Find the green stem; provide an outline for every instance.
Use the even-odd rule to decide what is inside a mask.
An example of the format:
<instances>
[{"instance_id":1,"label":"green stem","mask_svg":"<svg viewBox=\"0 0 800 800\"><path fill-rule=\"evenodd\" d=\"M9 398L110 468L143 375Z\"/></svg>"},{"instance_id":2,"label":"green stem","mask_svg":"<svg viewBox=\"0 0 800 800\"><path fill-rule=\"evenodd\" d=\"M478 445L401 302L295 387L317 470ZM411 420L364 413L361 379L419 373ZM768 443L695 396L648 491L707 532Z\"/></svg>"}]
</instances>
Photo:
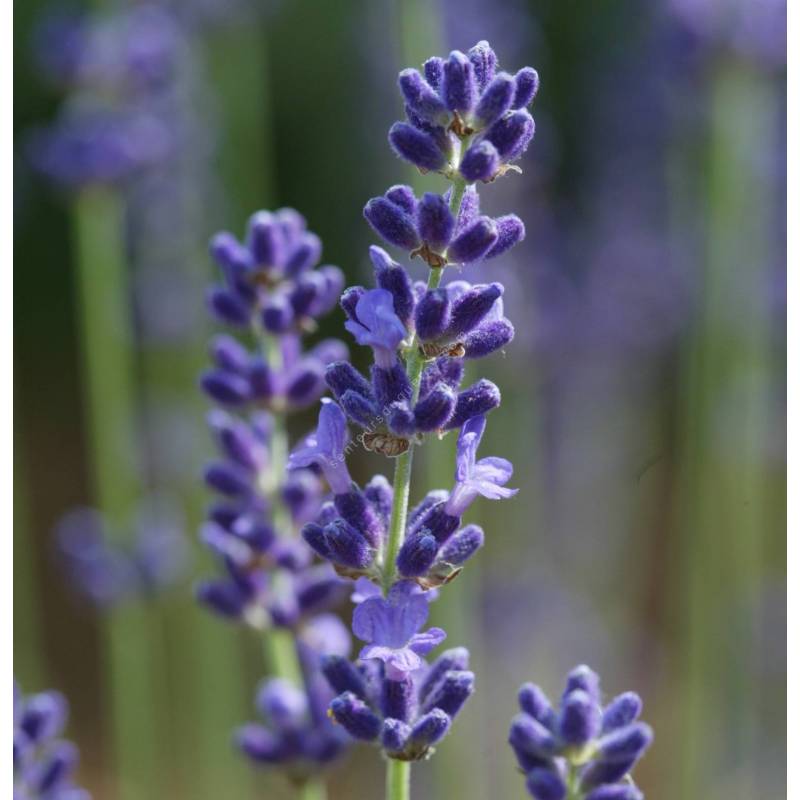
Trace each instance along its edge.
<instances>
[{"instance_id":1,"label":"green stem","mask_svg":"<svg viewBox=\"0 0 800 800\"><path fill-rule=\"evenodd\" d=\"M78 281L82 328L81 332L89 444L95 502L110 521L112 531L124 531L141 488L137 465L137 437L135 427L135 395L129 296L122 235L123 219L119 198L111 191L95 189L84 192L76 203L76 234ZM113 733L112 743L117 796L124 800L159 795L159 748L154 720L155 670L150 644L150 616L142 605L117 609L108 617L107 634Z\"/></svg>"},{"instance_id":2,"label":"green stem","mask_svg":"<svg viewBox=\"0 0 800 800\"><path fill-rule=\"evenodd\" d=\"M327 800L327 789L325 783L317 778L308 780L298 788L298 800Z\"/></svg>"},{"instance_id":3,"label":"green stem","mask_svg":"<svg viewBox=\"0 0 800 800\"><path fill-rule=\"evenodd\" d=\"M385 800L409 800L410 796L410 762L393 759L388 759L387 763L386 780L386 795Z\"/></svg>"}]
</instances>

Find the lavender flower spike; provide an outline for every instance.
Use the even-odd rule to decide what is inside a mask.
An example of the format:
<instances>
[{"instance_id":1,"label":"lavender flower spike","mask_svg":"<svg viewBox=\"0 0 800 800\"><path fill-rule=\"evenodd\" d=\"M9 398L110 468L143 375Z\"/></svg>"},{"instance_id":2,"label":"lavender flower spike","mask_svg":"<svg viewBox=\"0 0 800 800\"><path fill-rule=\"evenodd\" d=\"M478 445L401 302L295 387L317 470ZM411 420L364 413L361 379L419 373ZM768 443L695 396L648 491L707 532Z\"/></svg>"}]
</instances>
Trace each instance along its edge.
<instances>
[{"instance_id":1,"label":"lavender flower spike","mask_svg":"<svg viewBox=\"0 0 800 800\"><path fill-rule=\"evenodd\" d=\"M520 768L526 775L526 786L530 795L537 800L548 800L567 797L567 785L574 786L574 791L568 796L586 800L642 800L643 796L633 783L629 773L651 743L653 735L649 725L636 721L641 708L641 699L630 691L612 700L604 709L601 705L599 680L596 674L586 666L579 666L569 674L559 708L555 711L540 688L532 684L525 684L519 691L519 702L522 712L512 720L508 741L515 753Z\"/></svg>"},{"instance_id":2,"label":"lavender flower spike","mask_svg":"<svg viewBox=\"0 0 800 800\"><path fill-rule=\"evenodd\" d=\"M356 319L346 320L345 328L354 336L359 344L372 346L377 366L389 369L394 365L396 358L396 350L407 334L405 327L395 312L392 295L388 290L378 288L367 291L359 298L355 309Z\"/></svg>"},{"instance_id":3,"label":"lavender flower spike","mask_svg":"<svg viewBox=\"0 0 800 800\"><path fill-rule=\"evenodd\" d=\"M486 424L485 416L480 415L468 420L462 427L457 444L455 485L445 505L446 512L453 517L460 517L478 495L494 500L507 498L516 494L519 490L504 487L513 474L513 466L508 460L496 457L488 457L476 462L476 455Z\"/></svg>"},{"instance_id":4,"label":"lavender flower spike","mask_svg":"<svg viewBox=\"0 0 800 800\"><path fill-rule=\"evenodd\" d=\"M302 446L290 455L288 465L289 470L317 465L323 472L334 493L343 494L349 492L352 482L347 467L344 454L347 437L346 419L340 407L329 398L322 398L321 405L316 432L308 436Z\"/></svg>"},{"instance_id":5,"label":"lavender flower spike","mask_svg":"<svg viewBox=\"0 0 800 800\"><path fill-rule=\"evenodd\" d=\"M428 617L428 600L411 581L402 581L392 587L386 599L379 596L368 597L356 609L353 616L353 631L358 638L368 643L361 651L359 655L362 660L377 659L385 663L387 677L391 680L400 681L423 665L422 658L446 638L445 632L439 628L431 628L423 633L418 633Z\"/></svg>"}]
</instances>

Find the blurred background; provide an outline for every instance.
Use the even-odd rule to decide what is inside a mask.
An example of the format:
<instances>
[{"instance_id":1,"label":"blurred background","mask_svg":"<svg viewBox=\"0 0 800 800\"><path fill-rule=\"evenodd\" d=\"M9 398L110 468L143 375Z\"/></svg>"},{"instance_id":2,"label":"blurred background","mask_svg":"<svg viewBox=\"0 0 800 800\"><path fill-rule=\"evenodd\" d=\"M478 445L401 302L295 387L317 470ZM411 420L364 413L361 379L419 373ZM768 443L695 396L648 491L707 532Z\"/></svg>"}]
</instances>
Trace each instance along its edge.
<instances>
[{"instance_id":1,"label":"blurred background","mask_svg":"<svg viewBox=\"0 0 800 800\"><path fill-rule=\"evenodd\" d=\"M14 671L26 691L59 688L72 702L70 733L82 750L79 778L100 800L117 798L112 741L120 734L137 743L127 797L216 798L291 797L282 777L254 770L230 745L233 726L254 716L250 700L264 668L253 637L202 612L192 600L192 583L211 563L195 540L207 496L199 476L211 448L197 384L209 333L203 294L213 272L205 245L223 227L240 234L251 211L287 205L300 209L324 243L324 260L342 266L350 283L370 280L366 248L373 240L360 208L394 182L441 189L440 178L419 176L389 153L385 131L403 113L395 82L399 69L488 38L508 70L536 66L542 86L533 108L538 134L516 174L481 191L488 214L518 213L528 236L511 254L465 277L502 280L517 337L504 355L480 362L481 373L504 388L504 411L492 415L481 452L512 459L519 496L502 504L476 503L471 516L487 529L487 547L433 608L433 622L472 650L479 691L434 759L414 767L414 797L523 798L523 783L505 741L519 683L531 679L558 695L563 672L584 661L599 671L609 694L635 687L657 739L636 774L649 800L779 798L785 794L785 312L786 0L608 0L593 3L535 0L341 0L337 1L179 0L58 5L51 0L30 0L15 7L15 365ZM60 567L53 536L85 505L126 510L114 523L130 539L141 516L186 533L189 566L160 576L164 589L105 610L74 592ZM383 766L370 749L357 749L331 773L331 798L381 798ZM418 453L411 499L452 480L452 441ZM122 670L129 682L128 703L141 709L134 731L121 732L109 698ZM127 56L143 69L119 97L119 19L125 17ZM110 148L103 135L122 121L138 129L133 141ZM388 467L382 458L359 452L358 478ZM320 335L340 335L341 313L325 319ZM124 657L109 658L108 639L116 637ZM313 423L314 412L295 422L298 435ZM99 41L87 59L87 24Z\"/></svg>"}]
</instances>

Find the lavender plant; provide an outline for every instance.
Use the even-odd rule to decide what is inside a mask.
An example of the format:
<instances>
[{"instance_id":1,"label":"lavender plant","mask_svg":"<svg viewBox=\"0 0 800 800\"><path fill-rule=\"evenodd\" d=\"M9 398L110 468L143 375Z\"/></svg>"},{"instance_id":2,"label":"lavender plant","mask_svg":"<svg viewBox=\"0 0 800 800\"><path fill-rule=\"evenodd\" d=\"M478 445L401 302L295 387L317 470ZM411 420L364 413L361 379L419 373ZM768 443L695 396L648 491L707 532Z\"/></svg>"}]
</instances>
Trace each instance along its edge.
<instances>
[{"instance_id":1,"label":"lavender plant","mask_svg":"<svg viewBox=\"0 0 800 800\"><path fill-rule=\"evenodd\" d=\"M220 498L209 509L200 537L221 564L222 576L198 584L198 600L217 615L250 627L265 638L272 675L258 689L256 706L264 722L247 724L236 733L236 744L252 761L279 766L310 796L322 792L315 773L344 750L347 739L325 714L332 695L320 671L321 654L348 655L351 638L338 618L326 612L342 599L345 586L329 564L313 564L313 553L299 536L301 526L318 516L324 490L318 469L285 470L289 445L286 423L287 416L316 402L325 389L325 365L347 357L347 348L337 340L323 340L304 352L301 339L315 329L317 319L332 310L343 287L343 275L336 266L318 266L322 244L297 211L284 208L274 213L259 211L250 218L245 242L225 232L212 239L211 251L224 279L208 292L208 307L216 319L233 331L213 338L209 351L213 365L201 376L201 388L218 405L208 416L220 457L205 468L205 482Z\"/></svg>"},{"instance_id":2,"label":"lavender plant","mask_svg":"<svg viewBox=\"0 0 800 800\"><path fill-rule=\"evenodd\" d=\"M70 742L60 738L67 721L68 707L66 700L58 691L47 691L24 697L15 680L14 686L13 753L14 787L14 800L90 800L89 794L74 784L73 776L78 760L78 749Z\"/></svg>"},{"instance_id":3,"label":"lavender plant","mask_svg":"<svg viewBox=\"0 0 800 800\"><path fill-rule=\"evenodd\" d=\"M372 348L373 362L368 379L345 359L328 364L325 377L335 400L323 399L317 429L288 458L292 470L320 469L332 492L316 519L303 526L303 539L343 577L356 579L352 633L365 644L355 665L342 656L326 656L322 668L337 696L330 705L331 716L355 739L377 743L387 759L387 798L408 798L410 789L410 762L430 756L475 688L466 649L450 649L428 664L424 658L447 638L443 629L425 627L431 597L454 578L483 544L483 531L476 525L462 526L462 516L478 495L495 500L511 496L512 465L504 458L476 457L489 413L501 404L500 388L484 378L462 389L465 359L478 359L500 350L512 340L515 330L503 314L501 283L473 285L461 279L442 285L444 269L497 258L525 237L524 223L513 214L494 219L480 213L477 183L490 183L511 170L532 139L535 123L526 109L539 87L536 72L527 67L512 75L498 70L497 56L485 41L465 53L454 51L447 59L429 58L421 72L411 69L400 72L399 85L405 101L406 120L391 127L388 139L397 154L424 172L437 171L452 184L444 194L427 193L418 199L410 187L398 185L368 202L363 213L374 230L390 245L428 264L428 282L414 282L406 269L379 247L370 248L376 286L347 288L339 302L347 317L345 326L359 344ZM452 489L428 491L409 513L413 448L450 431L458 431L455 479ZM377 474L362 489L352 480L347 467L348 421L361 429L359 440L367 450L395 459L394 484Z\"/></svg>"},{"instance_id":4,"label":"lavender plant","mask_svg":"<svg viewBox=\"0 0 800 800\"><path fill-rule=\"evenodd\" d=\"M643 796L628 774L653 740L652 730L647 724L637 721L642 707L641 699L633 691L621 694L602 707L599 676L583 664L572 670L567 677L566 686L557 710L553 708L544 692L531 682L520 687L518 698L521 711L511 723L509 742L526 777L526 787L534 800L642 800Z\"/></svg>"}]
</instances>

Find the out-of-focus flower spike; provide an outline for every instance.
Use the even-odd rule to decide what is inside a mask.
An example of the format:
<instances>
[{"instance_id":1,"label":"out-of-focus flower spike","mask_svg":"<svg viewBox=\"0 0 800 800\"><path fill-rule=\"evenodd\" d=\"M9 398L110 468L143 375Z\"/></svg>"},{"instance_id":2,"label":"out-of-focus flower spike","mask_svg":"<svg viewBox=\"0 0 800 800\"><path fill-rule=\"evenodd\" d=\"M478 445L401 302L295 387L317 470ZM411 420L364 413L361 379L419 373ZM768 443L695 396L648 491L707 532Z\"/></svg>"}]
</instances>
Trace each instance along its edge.
<instances>
[{"instance_id":1,"label":"out-of-focus flower spike","mask_svg":"<svg viewBox=\"0 0 800 800\"><path fill-rule=\"evenodd\" d=\"M636 692L628 691L614 698L604 709L602 720L602 732L606 733L625 726L635 721L641 712L642 706L642 700Z\"/></svg>"},{"instance_id":2,"label":"out-of-focus flower spike","mask_svg":"<svg viewBox=\"0 0 800 800\"><path fill-rule=\"evenodd\" d=\"M575 689L563 698L558 723L558 734L565 743L572 745L583 745L590 741L600 731L600 712L596 702L587 692L580 689Z\"/></svg>"}]
</instances>

